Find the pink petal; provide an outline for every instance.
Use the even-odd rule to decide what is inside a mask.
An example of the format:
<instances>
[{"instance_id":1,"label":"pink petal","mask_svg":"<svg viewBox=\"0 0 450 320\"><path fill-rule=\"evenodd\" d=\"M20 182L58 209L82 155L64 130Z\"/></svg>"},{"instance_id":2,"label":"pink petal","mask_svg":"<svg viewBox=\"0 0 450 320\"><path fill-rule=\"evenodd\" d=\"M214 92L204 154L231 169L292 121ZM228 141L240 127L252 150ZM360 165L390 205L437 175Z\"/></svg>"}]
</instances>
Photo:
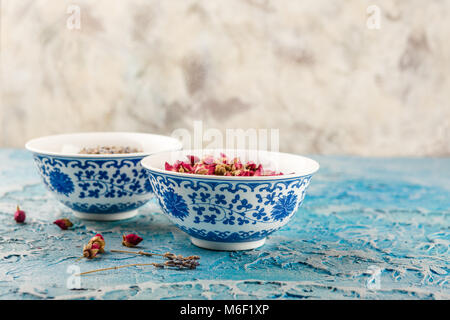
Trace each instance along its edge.
<instances>
[{"instance_id":1,"label":"pink petal","mask_svg":"<svg viewBox=\"0 0 450 320\"><path fill-rule=\"evenodd\" d=\"M174 171L173 168L174 170L173 166L166 162L165 163L165 170L170 171Z\"/></svg>"},{"instance_id":2,"label":"pink petal","mask_svg":"<svg viewBox=\"0 0 450 320\"><path fill-rule=\"evenodd\" d=\"M196 156L192 155L187 155L188 160L189 158L190 163L192 166L196 163L200 161L200 158Z\"/></svg>"}]
</instances>

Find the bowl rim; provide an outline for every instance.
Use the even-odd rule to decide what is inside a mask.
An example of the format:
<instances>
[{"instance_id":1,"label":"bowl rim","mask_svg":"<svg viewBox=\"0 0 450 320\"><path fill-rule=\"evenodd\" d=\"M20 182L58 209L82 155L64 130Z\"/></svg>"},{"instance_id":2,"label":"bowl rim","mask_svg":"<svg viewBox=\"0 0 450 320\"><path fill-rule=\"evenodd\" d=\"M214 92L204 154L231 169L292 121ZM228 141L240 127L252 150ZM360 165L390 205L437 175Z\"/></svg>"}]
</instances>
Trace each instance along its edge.
<instances>
[{"instance_id":1,"label":"bowl rim","mask_svg":"<svg viewBox=\"0 0 450 320\"><path fill-rule=\"evenodd\" d=\"M124 158L134 158L145 157L157 153L174 151L178 151L182 149L182 142L179 140L170 136L151 133L139 132L110 131L100 131L96 132L79 132L50 135L43 136L31 139L26 142L25 147L30 152L37 154L70 158L97 159ZM51 138L82 135L86 135L84 136L99 134L103 135L114 134L131 135L145 137L157 137L166 139L173 142L174 145L173 150L150 152L143 152L120 154L82 154L63 152L48 151L33 145Z\"/></svg>"},{"instance_id":2,"label":"bowl rim","mask_svg":"<svg viewBox=\"0 0 450 320\"><path fill-rule=\"evenodd\" d=\"M151 155L147 156L141 160L141 165L146 169L152 172L179 177L213 180L230 181L254 181L285 180L310 176L317 172L320 167L319 163L315 160L304 156L288 153L272 151L260 150L256 150L257 152L272 154L291 157L297 157L311 162L314 168L312 170L298 173L294 172L281 175L259 176L228 176L206 175L175 172L162 169L152 166L148 163L152 157L159 156L165 153L168 154L175 152L197 152L202 151L202 152L210 150L214 152L222 152L226 153L227 149L185 149L179 150L158 152ZM233 149L233 151L244 152L255 151L255 150Z\"/></svg>"}]
</instances>

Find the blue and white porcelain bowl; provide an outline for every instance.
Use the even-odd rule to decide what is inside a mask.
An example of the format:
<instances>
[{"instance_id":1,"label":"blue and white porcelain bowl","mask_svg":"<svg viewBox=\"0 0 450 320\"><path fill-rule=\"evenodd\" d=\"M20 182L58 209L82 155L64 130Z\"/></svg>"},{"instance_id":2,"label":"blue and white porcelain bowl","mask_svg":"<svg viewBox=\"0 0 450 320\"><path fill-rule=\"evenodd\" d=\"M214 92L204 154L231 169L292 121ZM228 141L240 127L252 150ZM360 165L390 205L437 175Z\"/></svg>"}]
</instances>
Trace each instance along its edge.
<instances>
[{"instance_id":1,"label":"blue and white porcelain bowl","mask_svg":"<svg viewBox=\"0 0 450 320\"><path fill-rule=\"evenodd\" d=\"M66 134L43 137L31 140L26 144L26 148L32 152L36 165L44 183L60 202L73 210L76 216L83 219L98 220L118 220L130 218L137 214L137 209L149 201L153 195L152 189L147 177L146 171L141 165L141 160L148 155L158 152L181 149L181 143L173 138L159 135L140 133L98 132L96 133L86 133ZM98 146L119 146L135 148L143 152L123 154L77 154L83 148L90 148Z\"/></svg>"},{"instance_id":2,"label":"blue and white porcelain bowl","mask_svg":"<svg viewBox=\"0 0 450 320\"><path fill-rule=\"evenodd\" d=\"M142 160L143 167L147 169L152 188L163 211L174 224L189 235L193 244L204 248L216 250L243 250L252 249L263 245L267 236L284 226L296 212L302 203L312 176L319 168L319 164L312 159L292 154L262 151L228 150L182 150L184 151L165 152L148 156ZM186 161L188 155L202 156L207 155L219 156L221 151L231 158L238 156L244 161L250 160L263 165L264 169L273 169L285 173L279 176L242 177L238 176L209 176L165 171L164 166L165 162L172 164L178 160Z\"/></svg>"}]
</instances>

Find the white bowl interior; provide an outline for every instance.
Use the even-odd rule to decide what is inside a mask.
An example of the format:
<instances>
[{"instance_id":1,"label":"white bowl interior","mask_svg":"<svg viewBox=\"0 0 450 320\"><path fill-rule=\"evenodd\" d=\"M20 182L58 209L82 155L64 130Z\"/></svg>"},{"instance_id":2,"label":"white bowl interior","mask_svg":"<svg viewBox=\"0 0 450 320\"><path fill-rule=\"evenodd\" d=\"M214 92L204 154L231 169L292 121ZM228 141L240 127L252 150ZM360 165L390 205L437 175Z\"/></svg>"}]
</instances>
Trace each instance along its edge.
<instances>
[{"instance_id":1,"label":"white bowl interior","mask_svg":"<svg viewBox=\"0 0 450 320\"><path fill-rule=\"evenodd\" d=\"M257 179L272 178L278 178L283 179L290 175L299 176L312 174L319 169L319 165L316 161L309 158L297 155L285 153L253 150L238 150L230 149L226 150L210 149L186 150L163 152L151 155L143 159L141 163L145 168L158 172L167 172L165 169L165 163L173 164L178 160L187 161L187 155L193 155L201 158L208 155L213 155L216 159L222 152L231 159L238 156L242 162L252 161L258 164L262 164L265 170L273 170L284 173L280 176L258 176ZM207 176L208 178L219 179L229 178L242 179L255 179L255 177L241 177L219 176ZM171 174L197 176L205 178L205 175L190 174L171 172Z\"/></svg>"},{"instance_id":2,"label":"white bowl interior","mask_svg":"<svg viewBox=\"0 0 450 320\"><path fill-rule=\"evenodd\" d=\"M27 143L25 147L32 152L43 154L65 156L63 155L82 157L123 157L125 154L77 154L84 148L91 148L101 146L119 146L135 148L143 151L138 153L126 154L127 156L132 155L146 155L158 152L172 150L178 150L182 148L181 142L177 139L166 136L158 135L154 134L138 133L110 132L93 132L91 133L83 133L65 134L43 137L31 140Z\"/></svg>"}]
</instances>

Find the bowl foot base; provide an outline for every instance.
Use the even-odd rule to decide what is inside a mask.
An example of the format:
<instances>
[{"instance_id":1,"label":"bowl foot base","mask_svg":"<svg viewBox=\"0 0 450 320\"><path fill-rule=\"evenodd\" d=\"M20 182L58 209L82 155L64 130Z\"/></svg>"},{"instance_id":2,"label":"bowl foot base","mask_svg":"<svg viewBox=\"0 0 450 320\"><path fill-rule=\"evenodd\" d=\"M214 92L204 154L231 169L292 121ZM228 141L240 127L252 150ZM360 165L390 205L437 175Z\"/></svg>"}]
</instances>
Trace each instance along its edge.
<instances>
[{"instance_id":1,"label":"bowl foot base","mask_svg":"<svg viewBox=\"0 0 450 320\"><path fill-rule=\"evenodd\" d=\"M137 215L138 211L137 209L129 211L116 213L94 214L96 213L86 213L77 211L73 211L75 216L78 218L86 220L107 221L114 221L128 219L133 217Z\"/></svg>"},{"instance_id":2,"label":"bowl foot base","mask_svg":"<svg viewBox=\"0 0 450 320\"><path fill-rule=\"evenodd\" d=\"M203 248L212 250L229 251L248 250L256 248L264 245L266 238L259 240L255 241L243 242L223 242L209 241L196 238L190 237L192 243L197 246Z\"/></svg>"}]
</instances>

